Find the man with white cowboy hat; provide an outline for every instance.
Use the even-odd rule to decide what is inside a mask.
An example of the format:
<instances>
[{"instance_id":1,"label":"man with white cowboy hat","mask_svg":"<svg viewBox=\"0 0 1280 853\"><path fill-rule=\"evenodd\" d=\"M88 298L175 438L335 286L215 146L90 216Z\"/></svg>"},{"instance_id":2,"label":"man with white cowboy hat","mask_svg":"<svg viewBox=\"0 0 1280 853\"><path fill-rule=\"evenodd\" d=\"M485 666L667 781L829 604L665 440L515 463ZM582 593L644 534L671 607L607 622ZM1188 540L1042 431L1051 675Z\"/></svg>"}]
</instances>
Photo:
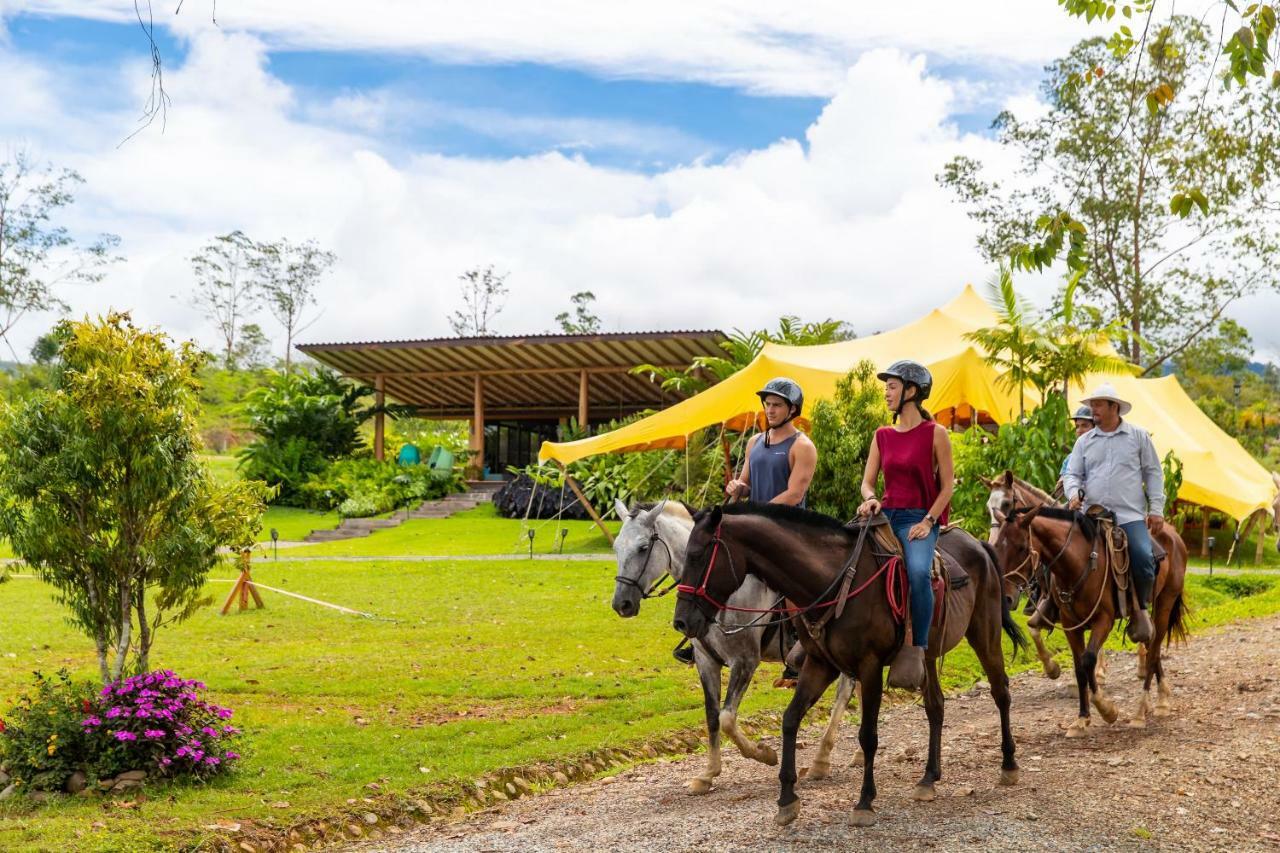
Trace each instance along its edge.
<instances>
[{"instance_id":1,"label":"man with white cowboy hat","mask_svg":"<svg viewBox=\"0 0 1280 853\"><path fill-rule=\"evenodd\" d=\"M1132 408L1109 382L1081 401L1091 408L1096 426L1078 438L1070 457L1062 482L1072 510L1099 504L1112 512L1128 537L1131 571L1139 607L1130 620L1128 634L1133 641L1144 644L1150 641L1153 629L1147 609L1151 599L1156 570L1151 537L1162 528L1165 497L1162 466L1149 434L1142 428L1123 420Z\"/></svg>"}]
</instances>

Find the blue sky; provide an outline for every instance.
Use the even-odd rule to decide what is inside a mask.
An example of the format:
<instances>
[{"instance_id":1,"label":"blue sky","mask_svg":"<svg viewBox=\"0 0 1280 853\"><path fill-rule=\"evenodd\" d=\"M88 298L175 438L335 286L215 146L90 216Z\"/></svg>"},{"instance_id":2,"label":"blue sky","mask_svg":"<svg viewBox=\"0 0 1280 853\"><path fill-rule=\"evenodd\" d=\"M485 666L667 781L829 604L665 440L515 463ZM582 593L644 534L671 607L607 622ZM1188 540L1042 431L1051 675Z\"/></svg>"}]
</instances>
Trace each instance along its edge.
<instances>
[{"instance_id":1,"label":"blue sky","mask_svg":"<svg viewBox=\"0 0 1280 853\"><path fill-rule=\"evenodd\" d=\"M100 284L63 293L74 314L126 308L138 319L211 346L215 330L190 303L190 256L217 234L240 228L256 239L316 239L340 258L319 292L318 318L303 340L420 338L446 334L461 272L490 264L509 275L511 298L493 328L499 332L547 332L573 292L592 290L606 329L749 328L772 324L781 313L844 319L862 333L899 325L987 279L992 271L974 249L975 225L934 179L948 159L964 153L1006 176L1013 166L989 137L990 121L1000 109L1036 110L1040 69L1087 31L1064 17L1055 0L989 0L979 13L952 0L919 0L906 18L897 3L853 2L778 4L769 0L651 0L647 3L499 0L469 3L324 0L222 0L214 26L210 0L155 2L166 87L174 102L166 120L130 138L148 91L147 47L130 0L0 0L0 78L5 86L0 142L77 171L86 179L65 222L76 235L118 234L123 258ZM26 317L12 337L22 349L56 318ZM1044 303L1059 282L1045 276L1021 282L1028 294ZM1240 305L1241 317L1280 316L1273 297ZM1260 346L1280 351L1272 323L1250 323Z\"/></svg>"}]
</instances>

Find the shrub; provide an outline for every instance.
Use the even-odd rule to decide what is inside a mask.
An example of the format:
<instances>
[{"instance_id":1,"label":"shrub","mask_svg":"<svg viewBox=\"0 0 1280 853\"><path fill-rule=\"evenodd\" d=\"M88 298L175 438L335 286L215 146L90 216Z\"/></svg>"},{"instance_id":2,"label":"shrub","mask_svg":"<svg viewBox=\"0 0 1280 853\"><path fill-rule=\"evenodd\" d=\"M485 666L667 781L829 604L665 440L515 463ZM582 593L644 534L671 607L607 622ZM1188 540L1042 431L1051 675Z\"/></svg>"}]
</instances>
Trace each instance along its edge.
<instances>
[{"instance_id":1,"label":"shrub","mask_svg":"<svg viewBox=\"0 0 1280 853\"><path fill-rule=\"evenodd\" d=\"M818 461L808 493L808 505L813 509L844 520L853 518L861 501L860 486L868 454L877 428L888 422L889 414L884 404L882 387L877 379L875 366L865 359L839 380L832 400L818 400L812 407L810 436L818 450Z\"/></svg>"},{"instance_id":2,"label":"shrub","mask_svg":"<svg viewBox=\"0 0 1280 853\"><path fill-rule=\"evenodd\" d=\"M144 769L161 776L206 779L226 770L240 757L234 747L241 731L228 722L234 712L199 698L206 685L200 682L181 678L169 670L160 670L112 682L102 689L92 704L91 710L81 721L96 777L109 778L127 770Z\"/></svg>"},{"instance_id":3,"label":"shrub","mask_svg":"<svg viewBox=\"0 0 1280 853\"><path fill-rule=\"evenodd\" d=\"M344 517L364 517L390 511L417 502L438 498L463 489L462 477L456 470L446 473L434 472L425 465L401 466L368 458L339 460L314 475L302 486L299 495L302 505L317 509L337 509Z\"/></svg>"},{"instance_id":4,"label":"shrub","mask_svg":"<svg viewBox=\"0 0 1280 853\"><path fill-rule=\"evenodd\" d=\"M194 680L183 680L167 669L114 681L100 690L88 682L73 680L64 669L53 679L36 672L34 689L17 700L0 725L0 756L11 777L25 789L61 791L74 771L83 771L89 779L108 779L128 770L145 770L152 776L204 780L229 769L240 757L235 748L240 731L228 722L233 712L199 698L204 685Z\"/></svg>"},{"instance_id":5,"label":"shrub","mask_svg":"<svg viewBox=\"0 0 1280 853\"><path fill-rule=\"evenodd\" d=\"M20 697L8 711L0 727L0 757L12 779L22 787L35 790L61 790L72 773L88 764L89 753L81 722L92 707L97 694L93 683L72 680L66 670L60 670L53 679L36 672L34 689Z\"/></svg>"}]
</instances>

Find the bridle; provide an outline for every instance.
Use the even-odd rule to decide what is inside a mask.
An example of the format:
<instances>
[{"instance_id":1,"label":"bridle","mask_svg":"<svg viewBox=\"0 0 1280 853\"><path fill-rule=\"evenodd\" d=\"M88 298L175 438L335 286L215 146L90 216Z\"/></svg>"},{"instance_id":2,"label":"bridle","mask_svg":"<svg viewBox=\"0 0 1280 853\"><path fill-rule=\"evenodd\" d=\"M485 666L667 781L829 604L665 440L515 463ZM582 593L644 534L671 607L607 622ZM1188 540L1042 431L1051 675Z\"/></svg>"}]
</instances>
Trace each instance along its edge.
<instances>
[{"instance_id":1,"label":"bridle","mask_svg":"<svg viewBox=\"0 0 1280 853\"><path fill-rule=\"evenodd\" d=\"M638 580L621 574L615 576L615 582L637 589L642 600L662 597L678 587L678 582L667 569L646 589ZM669 566L673 566L673 559L670 548L664 540L660 537L655 519L654 529L648 540L645 559L638 577L643 578L646 572L651 558L655 550L654 543L661 544L666 551ZM668 579L671 583L664 589L660 589Z\"/></svg>"},{"instance_id":2,"label":"bridle","mask_svg":"<svg viewBox=\"0 0 1280 853\"><path fill-rule=\"evenodd\" d=\"M1067 535L1060 549L1047 563L1043 563L1039 551L1032 543L1032 534L1028 528L1028 554L1019 565L1005 574L1005 579L1016 578L1020 580L1018 587L1019 594L1024 591L1034 577L1047 586L1051 570L1068 551L1079 523L1073 516L1069 523ZM1039 508L1028 506L1012 508L1006 523L1013 523L1018 515L1027 513ZM1089 573L1085 572L1064 600L1069 600L1083 584ZM1064 596L1060 591L1059 596Z\"/></svg>"}]
</instances>

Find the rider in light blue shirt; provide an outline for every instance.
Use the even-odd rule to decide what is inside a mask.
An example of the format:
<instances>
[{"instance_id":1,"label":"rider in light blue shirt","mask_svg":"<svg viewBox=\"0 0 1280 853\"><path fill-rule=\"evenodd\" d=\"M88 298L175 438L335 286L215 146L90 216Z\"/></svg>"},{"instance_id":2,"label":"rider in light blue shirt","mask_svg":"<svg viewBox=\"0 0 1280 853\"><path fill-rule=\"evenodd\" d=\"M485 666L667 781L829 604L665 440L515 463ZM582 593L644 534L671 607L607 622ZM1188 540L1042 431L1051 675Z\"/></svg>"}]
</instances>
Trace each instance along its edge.
<instances>
[{"instance_id":1,"label":"rider in light blue shirt","mask_svg":"<svg viewBox=\"0 0 1280 853\"><path fill-rule=\"evenodd\" d=\"M1162 528L1165 498L1162 465L1149 434L1143 429L1122 419L1132 406L1120 397L1111 385L1105 384L1083 402L1090 406L1098 425L1078 439L1070 457L1063 483L1072 510L1099 504L1112 511L1128 538L1131 570L1139 606L1129 624L1129 637L1139 643L1149 643L1153 628L1147 612L1153 589L1156 569L1150 538Z\"/></svg>"}]
</instances>

